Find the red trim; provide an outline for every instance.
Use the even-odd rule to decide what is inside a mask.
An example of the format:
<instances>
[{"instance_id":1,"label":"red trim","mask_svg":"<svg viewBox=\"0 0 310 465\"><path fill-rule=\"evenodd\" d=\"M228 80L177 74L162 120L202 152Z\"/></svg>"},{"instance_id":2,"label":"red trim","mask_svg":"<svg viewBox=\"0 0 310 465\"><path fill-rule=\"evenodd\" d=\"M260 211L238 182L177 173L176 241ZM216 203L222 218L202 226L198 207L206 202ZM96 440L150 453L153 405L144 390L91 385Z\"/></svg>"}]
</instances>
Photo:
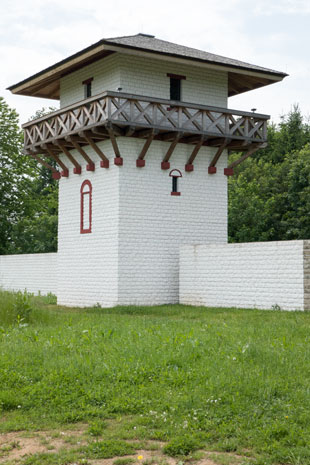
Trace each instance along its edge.
<instances>
[{"instance_id":1,"label":"red trim","mask_svg":"<svg viewBox=\"0 0 310 465\"><path fill-rule=\"evenodd\" d=\"M65 170L61 171L61 176L64 177L68 177L69 175L69 170L67 169L63 169Z\"/></svg>"},{"instance_id":2,"label":"red trim","mask_svg":"<svg viewBox=\"0 0 310 465\"><path fill-rule=\"evenodd\" d=\"M180 196L181 194L181 192L171 192L171 195L174 196Z\"/></svg>"},{"instance_id":3,"label":"red trim","mask_svg":"<svg viewBox=\"0 0 310 465\"><path fill-rule=\"evenodd\" d=\"M79 167L75 167L73 170L73 173L76 174L81 174L81 166L77 166Z\"/></svg>"},{"instance_id":4,"label":"red trim","mask_svg":"<svg viewBox=\"0 0 310 465\"><path fill-rule=\"evenodd\" d=\"M100 163L100 167L103 168L109 168L109 160L105 161L106 160L101 160Z\"/></svg>"},{"instance_id":5,"label":"red trim","mask_svg":"<svg viewBox=\"0 0 310 465\"><path fill-rule=\"evenodd\" d=\"M209 166L208 169L208 174L215 174L217 172L217 168L214 166Z\"/></svg>"},{"instance_id":6,"label":"red trim","mask_svg":"<svg viewBox=\"0 0 310 465\"><path fill-rule=\"evenodd\" d=\"M185 166L185 170L186 172L190 172L194 171L194 165L192 164L186 164Z\"/></svg>"},{"instance_id":7,"label":"red trim","mask_svg":"<svg viewBox=\"0 0 310 465\"><path fill-rule=\"evenodd\" d=\"M80 198L81 196L80 203L80 233L83 234L87 233L91 233L92 223L92 185L90 181L89 180L85 180L82 184L80 190ZM89 207L89 225L88 229L84 228L84 202L88 200L86 200L86 199L88 195ZM85 187L88 187L88 191L84 192Z\"/></svg>"},{"instance_id":8,"label":"red trim","mask_svg":"<svg viewBox=\"0 0 310 465\"><path fill-rule=\"evenodd\" d=\"M57 180L58 179L62 178L61 177L61 173L60 173L56 171L52 172L52 178Z\"/></svg>"},{"instance_id":9,"label":"red trim","mask_svg":"<svg viewBox=\"0 0 310 465\"><path fill-rule=\"evenodd\" d=\"M95 171L95 167L94 163L90 163L86 165L86 170L89 171Z\"/></svg>"},{"instance_id":10,"label":"red trim","mask_svg":"<svg viewBox=\"0 0 310 465\"><path fill-rule=\"evenodd\" d=\"M93 77L87 79L81 82L83 83L81 84L85 85L89 84L93 81Z\"/></svg>"},{"instance_id":11,"label":"red trim","mask_svg":"<svg viewBox=\"0 0 310 465\"><path fill-rule=\"evenodd\" d=\"M229 176L233 176L234 174L234 172L233 168L224 168L224 175Z\"/></svg>"},{"instance_id":12,"label":"red trim","mask_svg":"<svg viewBox=\"0 0 310 465\"><path fill-rule=\"evenodd\" d=\"M161 164L161 168L162 170L166 170L170 168L170 162L162 162Z\"/></svg>"},{"instance_id":13,"label":"red trim","mask_svg":"<svg viewBox=\"0 0 310 465\"><path fill-rule=\"evenodd\" d=\"M182 75L179 75L171 73L167 73L167 77L175 79L184 80L186 80L186 76Z\"/></svg>"},{"instance_id":14,"label":"red trim","mask_svg":"<svg viewBox=\"0 0 310 465\"><path fill-rule=\"evenodd\" d=\"M172 177L182 177L182 175L181 171L177 169L174 169L170 171L169 176ZM174 174L172 173L177 172L177 174Z\"/></svg>"},{"instance_id":15,"label":"red trim","mask_svg":"<svg viewBox=\"0 0 310 465\"><path fill-rule=\"evenodd\" d=\"M145 160L143 159L137 159L136 162L136 167L145 167Z\"/></svg>"},{"instance_id":16,"label":"red trim","mask_svg":"<svg viewBox=\"0 0 310 465\"><path fill-rule=\"evenodd\" d=\"M115 157L114 160L114 164L118 166L122 166L123 164L123 158L121 157Z\"/></svg>"}]
</instances>

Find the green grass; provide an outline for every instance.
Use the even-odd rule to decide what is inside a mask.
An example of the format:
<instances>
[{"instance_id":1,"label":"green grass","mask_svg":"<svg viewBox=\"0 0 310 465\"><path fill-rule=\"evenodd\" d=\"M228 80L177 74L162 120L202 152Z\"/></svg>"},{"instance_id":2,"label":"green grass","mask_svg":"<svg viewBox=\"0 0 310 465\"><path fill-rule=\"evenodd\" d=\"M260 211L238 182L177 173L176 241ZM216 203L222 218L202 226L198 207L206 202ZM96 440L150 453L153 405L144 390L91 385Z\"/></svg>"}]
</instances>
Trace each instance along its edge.
<instances>
[{"instance_id":1,"label":"green grass","mask_svg":"<svg viewBox=\"0 0 310 465\"><path fill-rule=\"evenodd\" d=\"M9 316L17 297L7 292L0 292L0 431L21 430L36 430L61 427L63 429L79 422L88 423L89 444L85 449L84 459L103 456L107 441L136 441L159 440L166 442L167 454L171 445L171 455L183 454L199 448L211 451L230 452L249 456L247 463L264 464L310 464L310 313L296 312L195 308L179 305L151 307L119 307L111 309L64 309L54 305L52 295L47 298L30 296L28 302L31 309L25 323ZM28 458L26 463L60 463L56 455L48 454L48 458ZM63 460L69 460L65 452Z\"/></svg>"}]
</instances>

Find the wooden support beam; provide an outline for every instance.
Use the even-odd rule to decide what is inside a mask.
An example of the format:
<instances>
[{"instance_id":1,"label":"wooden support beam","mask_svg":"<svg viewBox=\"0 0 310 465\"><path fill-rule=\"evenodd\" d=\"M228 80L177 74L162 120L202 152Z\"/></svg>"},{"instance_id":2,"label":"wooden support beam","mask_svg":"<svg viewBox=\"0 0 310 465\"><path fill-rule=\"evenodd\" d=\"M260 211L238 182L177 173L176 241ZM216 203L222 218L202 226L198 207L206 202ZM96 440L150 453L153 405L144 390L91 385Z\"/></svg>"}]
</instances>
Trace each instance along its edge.
<instances>
[{"instance_id":1,"label":"wooden support beam","mask_svg":"<svg viewBox=\"0 0 310 465\"><path fill-rule=\"evenodd\" d=\"M239 159L229 164L228 169L233 169L233 168L241 163L250 156L252 155L258 150L262 148L264 148L268 145L265 143L261 143L263 144L256 144L252 145L244 155Z\"/></svg>"},{"instance_id":2,"label":"wooden support beam","mask_svg":"<svg viewBox=\"0 0 310 465\"><path fill-rule=\"evenodd\" d=\"M190 172L194 170L194 166L193 163L201 147L206 139L205 137L201 137L200 140L195 146L185 166L185 171Z\"/></svg>"},{"instance_id":3,"label":"wooden support beam","mask_svg":"<svg viewBox=\"0 0 310 465\"><path fill-rule=\"evenodd\" d=\"M115 153L114 164L118 166L122 166L123 164L123 160L120 154L118 146L114 132L115 128L115 127L108 125L107 124L107 128L111 141L114 152Z\"/></svg>"},{"instance_id":4,"label":"wooden support beam","mask_svg":"<svg viewBox=\"0 0 310 465\"><path fill-rule=\"evenodd\" d=\"M144 158L153 140L155 135L155 131L153 130L146 141L145 142L143 147L136 161L136 166L139 167L143 167L145 166L145 162Z\"/></svg>"},{"instance_id":5,"label":"wooden support beam","mask_svg":"<svg viewBox=\"0 0 310 465\"><path fill-rule=\"evenodd\" d=\"M26 153L35 159L41 164L47 168L51 171L52 171L52 175L54 179L60 179L61 175L59 171L58 171L53 167L41 158L35 153L31 151L27 150L27 152Z\"/></svg>"},{"instance_id":6,"label":"wooden support beam","mask_svg":"<svg viewBox=\"0 0 310 465\"><path fill-rule=\"evenodd\" d=\"M215 174L216 172L216 164L220 157L222 153L231 140L226 138L222 144L220 146L216 152L208 168L208 173L211 174Z\"/></svg>"},{"instance_id":7,"label":"wooden support beam","mask_svg":"<svg viewBox=\"0 0 310 465\"><path fill-rule=\"evenodd\" d=\"M81 155L87 163L86 168L87 171L94 171L95 169L95 165L93 162L84 150L75 139L71 136L71 137L66 138L66 140L68 139L73 145L74 147Z\"/></svg>"},{"instance_id":8,"label":"wooden support beam","mask_svg":"<svg viewBox=\"0 0 310 465\"><path fill-rule=\"evenodd\" d=\"M67 167L61 160L58 156L58 155L53 152L46 144L41 144L42 148L44 148L47 152L56 162L62 168L61 175L63 177L68 177L69 175L69 171Z\"/></svg>"},{"instance_id":9,"label":"wooden support beam","mask_svg":"<svg viewBox=\"0 0 310 465\"><path fill-rule=\"evenodd\" d=\"M99 148L93 140L89 134L84 131L78 134L83 137L87 142L90 145L100 158L101 159L100 166L101 167L105 168L109 168L109 161L107 157L105 155Z\"/></svg>"},{"instance_id":10,"label":"wooden support beam","mask_svg":"<svg viewBox=\"0 0 310 465\"><path fill-rule=\"evenodd\" d=\"M161 164L161 168L164 169L169 169L170 167L170 163L169 161L172 154L176 146L183 134L184 133L178 132L173 142L171 143L169 148Z\"/></svg>"},{"instance_id":11,"label":"wooden support beam","mask_svg":"<svg viewBox=\"0 0 310 465\"><path fill-rule=\"evenodd\" d=\"M135 133L136 129L136 127L134 126L128 126L125 130L125 134L123 134L127 137L128 137L132 136Z\"/></svg>"},{"instance_id":12,"label":"wooden support beam","mask_svg":"<svg viewBox=\"0 0 310 465\"><path fill-rule=\"evenodd\" d=\"M73 173L76 174L81 174L82 168L81 170L81 165L77 162L70 152L65 146L63 143L56 140L55 143L55 144L59 146L59 147L62 151L67 157L74 166Z\"/></svg>"}]
</instances>

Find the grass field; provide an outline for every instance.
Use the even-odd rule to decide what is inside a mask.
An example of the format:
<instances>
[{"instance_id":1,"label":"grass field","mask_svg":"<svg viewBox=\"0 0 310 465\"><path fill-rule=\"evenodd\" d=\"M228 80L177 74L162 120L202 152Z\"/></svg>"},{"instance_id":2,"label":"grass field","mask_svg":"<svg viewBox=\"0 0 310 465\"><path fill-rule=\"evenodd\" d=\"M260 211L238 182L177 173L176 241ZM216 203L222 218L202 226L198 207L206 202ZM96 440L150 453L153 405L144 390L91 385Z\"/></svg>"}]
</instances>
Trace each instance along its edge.
<instances>
[{"instance_id":1,"label":"grass field","mask_svg":"<svg viewBox=\"0 0 310 465\"><path fill-rule=\"evenodd\" d=\"M295 312L196 308L178 305L151 307L132 307L73 309L57 307L52 296L36 297L0 292L0 340L1 348L0 371L0 431L3 437L14 439L0 447L0 463L13 463L8 451L18 447L12 431L19 431L19 437L30 437L45 432L42 441L64 434L70 439L58 449L37 452L18 459L17 463L31 465L39 464L102 463L101 459L125 456L114 460L115 465L125 465L138 462L137 453L154 449L152 457L140 459L145 465L172 463L168 457L176 457L175 464L207 460L221 464L310 464L310 313Z\"/></svg>"}]
</instances>

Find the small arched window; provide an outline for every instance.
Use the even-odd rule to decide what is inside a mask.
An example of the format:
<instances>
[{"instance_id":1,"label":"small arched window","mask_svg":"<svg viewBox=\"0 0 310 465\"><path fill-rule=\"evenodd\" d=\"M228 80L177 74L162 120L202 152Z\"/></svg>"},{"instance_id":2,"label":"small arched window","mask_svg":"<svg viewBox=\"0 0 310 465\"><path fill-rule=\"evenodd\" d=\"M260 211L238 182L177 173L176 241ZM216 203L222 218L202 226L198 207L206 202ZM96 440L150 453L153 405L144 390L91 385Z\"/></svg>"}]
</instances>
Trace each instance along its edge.
<instances>
[{"instance_id":1,"label":"small arched window","mask_svg":"<svg viewBox=\"0 0 310 465\"><path fill-rule=\"evenodd\" d=\"M83 234L87 233L91 233L92 221L92 185L89 180L85 180L81 185L80 194L80 233Z\"/></svg>"},{"instance_id":2,"label":"small arched window","mask_svg":"<svg viewBox=\"0 0 310 465\"><path fill-rule=\"evenodd\" d=\"M172 177L172 188L171 195L180 196L181 194L182 193L178 191L178 178L182 177L182 173L177 169L174 169L170 171L169 176Z\"/></svg>"}]
</instances>

